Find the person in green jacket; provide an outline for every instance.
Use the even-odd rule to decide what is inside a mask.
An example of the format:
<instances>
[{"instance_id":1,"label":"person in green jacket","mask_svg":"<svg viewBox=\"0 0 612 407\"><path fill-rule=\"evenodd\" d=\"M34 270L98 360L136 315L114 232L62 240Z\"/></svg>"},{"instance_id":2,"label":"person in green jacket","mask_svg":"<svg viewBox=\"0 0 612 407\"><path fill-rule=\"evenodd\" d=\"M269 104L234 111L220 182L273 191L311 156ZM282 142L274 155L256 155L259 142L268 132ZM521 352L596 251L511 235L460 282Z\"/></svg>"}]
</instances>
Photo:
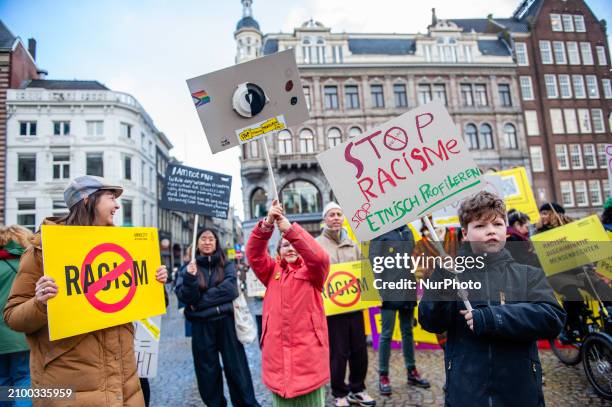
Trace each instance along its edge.
<instances>
[{"instance_id":1,"label":"person in green jacket","mask_svg":"<svg viewBox=\"0 0 612 407\"><path fill-rule=\"evenodd\" d=\"M0 319L0 386L4 386L26 388L30 388L29 357L29 349L24 334L13 331L6 324L4 319ZM19 266L20 258L29 244L29 240L32 235L31 231L19 225L0 226L0 309L4 309L6 303ZM24 407L32 405L30 400L23 399L11 404L0 402L1 406L7 406Z\"/></svg>"}]
</instances>

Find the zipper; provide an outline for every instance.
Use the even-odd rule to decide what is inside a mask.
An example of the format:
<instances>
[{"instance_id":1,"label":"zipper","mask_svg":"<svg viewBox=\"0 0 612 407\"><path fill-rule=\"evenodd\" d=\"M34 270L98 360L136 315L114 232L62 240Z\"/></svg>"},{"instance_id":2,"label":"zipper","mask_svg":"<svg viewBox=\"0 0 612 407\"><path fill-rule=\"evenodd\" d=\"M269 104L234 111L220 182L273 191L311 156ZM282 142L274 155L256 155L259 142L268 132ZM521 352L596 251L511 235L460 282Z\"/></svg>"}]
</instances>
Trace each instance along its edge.
<instances>
[{"instance_id":1,"label":"zipper","mask_svg":"<svg viewBox=\"0 0 612 407\"><path fill-rule=\"evenodd\" d=\"M450 371L452 367L452 360L449 360L448 369Z\"/></svg>"},{"instance_id":2,"label":"zipper","mask_svg":"<svg viewBox=\"0 0 612 407\"><path fill-rule=\"evenodd\" d=\"M489 380L491 380L493 372L492 371L492 347L489 341L488 346L488 352L489 374ZM489 276L489 272L485 272L486 276L487 290L487 305L491 307L490 285ZM491 393L491 389L489 387L488 401L489 407L493 407L493 401Z\"/></svg>"}]
</instances>

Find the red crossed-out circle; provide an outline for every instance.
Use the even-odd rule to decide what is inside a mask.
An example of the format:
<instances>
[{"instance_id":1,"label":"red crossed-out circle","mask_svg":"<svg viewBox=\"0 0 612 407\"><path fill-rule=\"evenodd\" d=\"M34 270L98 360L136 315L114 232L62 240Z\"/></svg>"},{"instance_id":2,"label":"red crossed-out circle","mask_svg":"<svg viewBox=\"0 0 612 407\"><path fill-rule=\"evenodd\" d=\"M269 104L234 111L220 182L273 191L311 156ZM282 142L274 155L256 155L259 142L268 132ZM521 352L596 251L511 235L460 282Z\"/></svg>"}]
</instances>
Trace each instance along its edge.
<instances>
[{"instance_id":1,"label":"red crossed-out circle","mask_svg":"<svg viewBox=\"0 0 612 407\"><path fill-rule=\"evenodd\" d=\"M336 297L356 284L358 284L357 278L353 275L345 271L339 271L330 276L329 280L330 284L338 276L348 276L351 281L342 288L334 293L330 298L331 301L338 306L343 307L349 307L355 305L359 301L361 293L359 289L355 295L355 299L347 303L343 303L338 301Z\"/></svg>"},{"instance_id":2,"label":"red crossed-out circle","mask_svg":"<svg viewBox=\"0 0 612 407\"><path fill-rule=\"evenodd\" d=\"M100 311L107 313L112 313L117 312L125 308L131 301L136 293L135 274L133 267L133 260L130 254L124 248L112 243L103 243L93 248L86 256L83 262L80 279L82 288L86 298L92 306ZM85 278L85 270L87 265L91 266L96 257L106 252L112 252L120 255L124 261L115 268L101 278L91 284L86 293L84 288ZM108 282L117 279L127 271L131 271L132 276L130 289L124 298L117 302L109 304L97 299L96 294L105 287Z\"/></svg>"}]
</instances>

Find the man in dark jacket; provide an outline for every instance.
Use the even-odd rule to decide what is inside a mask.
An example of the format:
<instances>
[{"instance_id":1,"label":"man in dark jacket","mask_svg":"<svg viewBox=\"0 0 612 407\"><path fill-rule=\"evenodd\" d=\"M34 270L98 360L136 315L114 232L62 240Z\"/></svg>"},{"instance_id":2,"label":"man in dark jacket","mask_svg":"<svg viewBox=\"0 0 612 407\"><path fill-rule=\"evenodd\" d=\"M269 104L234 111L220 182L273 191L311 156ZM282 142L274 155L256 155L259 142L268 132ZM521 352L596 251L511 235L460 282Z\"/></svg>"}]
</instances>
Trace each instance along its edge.
<instances>
[{"instance_id":1,"label":"man in dark jacket","mask_svg":"<svg viewBox=\"0 0 612 407\"><path fill-rule=\"evenodd\" d=\"M563 326L565 314L557 301L541 269L517 263L504 247L506 230L504 202L500 198L488 192L481 192L463 202L459 210L459 218L466 241L454 263L456 271L460 271L458 258L472 258L474 266L466 268L458 277L464 283L472 282L472 287L466 290L473 310L468 311L452 286L445 289L426 289L419 307L419 320L425 330L432 332L448 331L448 339L445 352L446 376L446 406L544 406L541 365L538 357L537 340L557 337ZM440 268L433 273L429 283L454 281L454 274Z\"/></svg>"},{"instance_id":2,"label":"man in dark jacket","mask_svg":"<svg viewBox=\"0 0 612 407\"><path fill-rule=\"evenodd\" d=\"M383 300L381 310L381 320L382 330L379 345L379 390L381 395L392 395L392 390L389 377L389 364L391 340L395 325L396 315L399 315L400 328L402 339L402 349L409 384L425 388L430 388L429 382L421 377L416 367L414 355L413 326L414 309L416 302L415 290L392 290L382 289L378 290ZM370 242L369 255L371 264L380 264L385 258L390 257L408 258L412 254L415 244L413 235L408 225L403 225L376 238ZM415 282L414 271L409 267L396 267L386 268L377 274L384 282L399 282L407 278Z\"/></svg>"}]
</instances>

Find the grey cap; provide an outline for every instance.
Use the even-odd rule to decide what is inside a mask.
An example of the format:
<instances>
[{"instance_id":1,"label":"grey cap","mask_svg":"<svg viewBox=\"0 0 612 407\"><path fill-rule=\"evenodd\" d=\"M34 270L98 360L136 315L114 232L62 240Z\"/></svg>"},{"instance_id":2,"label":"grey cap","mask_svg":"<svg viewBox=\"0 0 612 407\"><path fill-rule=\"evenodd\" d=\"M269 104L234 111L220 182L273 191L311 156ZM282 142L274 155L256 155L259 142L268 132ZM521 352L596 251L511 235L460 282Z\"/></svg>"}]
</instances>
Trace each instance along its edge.
<instances>
[{"instance_id":1,"label":"grey cap","mask_svg":"<svg viewBox=\"0 0 612 407\"><path fill-rule=\"evenodd\" d=\"M95 176L86 175L73 179L65 190L64 193L64 199L68 208L70 208L85 198L100 190L114 190L117 198L122 194L123 190L122 186L113 185L103 178Z\"/></svg>"}]
</instances>

